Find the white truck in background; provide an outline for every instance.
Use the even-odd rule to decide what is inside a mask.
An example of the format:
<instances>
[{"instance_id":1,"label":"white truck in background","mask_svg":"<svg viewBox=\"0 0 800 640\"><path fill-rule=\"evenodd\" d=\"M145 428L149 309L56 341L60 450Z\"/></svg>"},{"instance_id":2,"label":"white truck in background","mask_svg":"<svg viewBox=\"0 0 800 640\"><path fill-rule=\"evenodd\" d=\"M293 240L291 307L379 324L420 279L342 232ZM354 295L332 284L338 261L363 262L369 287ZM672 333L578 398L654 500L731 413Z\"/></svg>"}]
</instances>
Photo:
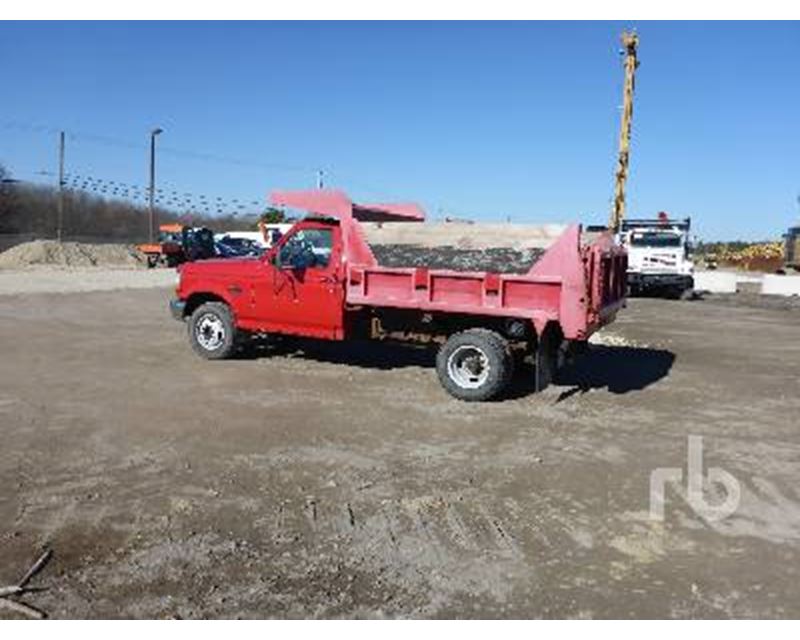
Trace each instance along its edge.
<instances>
[{"instance_id":1,"label":"white truck in background","mask_svg":"<svg viewBox=\"0 0 800 640\"><path fill-rule=\"evenodd\" d=\"M264 249L268 249L276 243L293 225L290 223L259 223L259 231L226 231L215 234L215 241L224 241L225 239L242 240L249 240Z\"/></svg>"},{"instance_id":2,"label":"white truck in background","mask_svg":"<svg viewBox=\"0 0 800 640\"><path fill-rule=\"evenodd\" d=\"M628 249L628 268L627 275L630 295L634 296L648 293L675 298L685 297L694 290L694 265L691 259L691 245L689 233L691 220L687 218L678 220L669 218L666 213L662 212L654 219L626 219L622 221L617 240Z\"/></svg>"}]
</instances>

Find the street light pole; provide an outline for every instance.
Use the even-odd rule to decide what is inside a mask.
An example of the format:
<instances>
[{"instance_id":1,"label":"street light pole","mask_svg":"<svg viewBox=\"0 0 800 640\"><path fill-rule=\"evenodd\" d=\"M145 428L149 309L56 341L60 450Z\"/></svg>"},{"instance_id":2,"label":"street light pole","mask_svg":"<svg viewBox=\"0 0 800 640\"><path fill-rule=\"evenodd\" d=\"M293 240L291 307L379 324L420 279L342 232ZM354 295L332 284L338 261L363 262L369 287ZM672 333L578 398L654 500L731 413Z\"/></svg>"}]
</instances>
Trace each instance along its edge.
<instances>
[{"instance_id":1,"label":"street light pole","mask_svg":"<svg viewBox=\"0 0 800 640\"><path fill-rule=\"evenodd\" d=\"M155 138L164 131L160 128L156 128L151 131L150 138L150 169L149 192L149 242L154 243L155 227L154 198L155 188Z\"/></svg>"},{"instance_id":2,"label":"street light pole","mask_svg":"<svg viewBox=\"0 0 800 640\"><path fill-rule=\"evenodd\" d=\"M57 239L59 243L62 241L63 229L64 207L64 168L65 146L65 132L60 130L59 139L59 156L57 204Z\"/></svg>"}]
</instances>

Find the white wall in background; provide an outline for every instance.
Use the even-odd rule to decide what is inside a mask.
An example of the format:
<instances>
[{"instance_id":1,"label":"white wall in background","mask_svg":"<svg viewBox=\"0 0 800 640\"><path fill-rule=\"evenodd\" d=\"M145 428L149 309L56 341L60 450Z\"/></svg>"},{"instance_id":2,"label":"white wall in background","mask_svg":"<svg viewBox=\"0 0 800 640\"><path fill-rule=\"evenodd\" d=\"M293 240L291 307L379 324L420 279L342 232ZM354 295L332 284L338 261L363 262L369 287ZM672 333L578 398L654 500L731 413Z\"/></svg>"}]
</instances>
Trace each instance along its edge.
<instances>
[{"instance_id":1,"label":"white wall in background","mask_svg":"<svg viewBox=\"0 0 800 640\"><path fill-rule=\"evenodd\" d=\"M736 293L738 283L749 282L758 283L762 281L763 275L753 275L743 274L739 272L714 270L710 271L696 271L694 275L694 289L700 291L708 291L712 293Z\"/></svg>"},{"instance_id":2,"label":"white wall in background","mask_svg":"<svg viewBox=\"0 0 800 640\"><path fill-rule=\"evenodd\" d=\"M763 277L761 294L784 295L782 296L800 295L800 275L782 275L768 274Z\"/></svg>"}]
</instances>

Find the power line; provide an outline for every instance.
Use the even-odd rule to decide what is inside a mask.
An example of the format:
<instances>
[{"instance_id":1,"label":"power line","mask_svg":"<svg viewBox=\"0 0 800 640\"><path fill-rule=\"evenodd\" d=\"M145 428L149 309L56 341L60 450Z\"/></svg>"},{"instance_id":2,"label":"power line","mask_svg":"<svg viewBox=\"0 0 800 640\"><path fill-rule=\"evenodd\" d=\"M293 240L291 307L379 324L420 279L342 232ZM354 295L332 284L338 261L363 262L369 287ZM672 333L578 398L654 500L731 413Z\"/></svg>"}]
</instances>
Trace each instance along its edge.
<instances>
[{"instance_id":1,"label":"power line","mask_svg":"<svg viewBox=\"0 0 800 640\"><path fill-rule=\"evenodd\" d=\"M318 185L319 172L323 172L326 178L325 182L331 184L331 176L337 177L339 183L345 183L362 191L374 194L383 199L402 199L392 195L392 190L365 184L361 179L353 179L347 175L333 170L322 163L304 165L257 161L229 156L167 146L159 146L159 153L224 165L246 167L306 175L314 180L313 184ZM139 142L112 136L41 124L12 120L3 122L3 128L29 132L57 134L64 130L69 141L87 141L111 147L141 150L147 150L146 141Z\"/></svg>"},{"instance_id":2,"label":"power line","mask_svg":"<svg viewBox=\"0 0 800 640\"><path fill-rule=\"evenodd\" d=\"M153 202L163 209L204 212L210 214L237 215L260 212L267 206L261 199L250 197L230 197L216 196L161 187L155 190ZM146 204L149 196L148 189L142 185L85 174L64 172L63 185L66 190L81 192L92 195L137 203ZM40 182L29 181L32 185L47 186Z\"/></svg>"},{"instance_id":3,"label":"power line","mask_svg":"<svg viewBox=\"0 0 800 640\"><path fill-rule=\"evenodd\" d=\"M180 148L164 146L159 148L159 153L166 153L173 156L184 157L215 163L291 172L300 172L316 176L320 165L310 166L257 161L250 160ZM121 138L72 129L63 129L45 125L15 121L7 121L2 124L4 129L13 129L35 133L58 133L65 130L70 140L84 140L108 146L143 150L147 149L147 144Z\"/></svg>"}]
</instances>

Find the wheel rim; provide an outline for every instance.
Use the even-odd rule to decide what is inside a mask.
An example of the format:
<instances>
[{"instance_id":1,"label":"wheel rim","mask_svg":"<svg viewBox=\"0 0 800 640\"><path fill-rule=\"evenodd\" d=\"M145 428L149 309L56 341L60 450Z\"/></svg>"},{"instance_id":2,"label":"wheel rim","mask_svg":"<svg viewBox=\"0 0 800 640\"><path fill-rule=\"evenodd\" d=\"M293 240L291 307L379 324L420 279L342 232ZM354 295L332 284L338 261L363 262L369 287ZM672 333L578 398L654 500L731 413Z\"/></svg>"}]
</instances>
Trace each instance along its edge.
<instances>
[{"instance_id":1,"label":"wheel rim","mask_svg":"<svg viewBox=\"0 0 800 640\"><path fill-rule=\"evenodd\" d=\"M460 387L467 389L476 389L485 384L489 376L490 370L489 359L486 353L480 348L469 345L465 345L457 348L449 357L447 363L448 376Z\"/></svg>"},{"instance_id":2,"label":"wheel rim","mask_svg":"<svg viewBox=\"0 0 800 640\"><path fill-rule=\"evenodd\" d=\"M195 334L198 344L204 349L208 351L214 351L223 345L225 338L225 328L221 319L214 314L208 313L201 316L195 324Z\"/></svg>"}]
</instances>

